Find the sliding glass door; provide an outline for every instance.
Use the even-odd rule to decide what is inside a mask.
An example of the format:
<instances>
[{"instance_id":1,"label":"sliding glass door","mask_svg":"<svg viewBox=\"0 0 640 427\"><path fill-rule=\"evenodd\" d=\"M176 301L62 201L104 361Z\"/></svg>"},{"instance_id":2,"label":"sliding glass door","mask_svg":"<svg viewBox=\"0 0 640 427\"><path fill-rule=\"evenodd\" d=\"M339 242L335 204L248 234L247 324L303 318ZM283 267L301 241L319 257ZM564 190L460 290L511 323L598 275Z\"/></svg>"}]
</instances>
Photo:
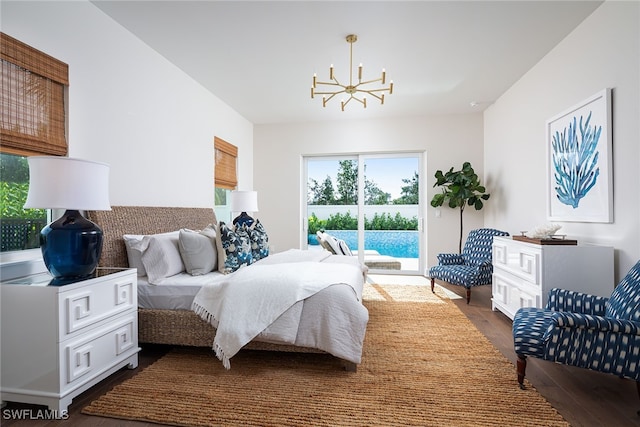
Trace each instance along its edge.
<instances>
[{"instance_id":1,"label":"sliding glass door","mask_svg":"<svg viewBox=\"0 0 640 427\"><path fill-rule=\"evenodd\" d=\"M316 237L317 230L324 231L344 241L352 252L374 272L393 274L417 274L422 270L421 263L423 244L420 191L420 173L422 166L422 153L405 153L391 154L387 153L324 157L306 157L304 161L307 186L306 223L308 249L320 249Z\"/></svg>"}]
</instances>

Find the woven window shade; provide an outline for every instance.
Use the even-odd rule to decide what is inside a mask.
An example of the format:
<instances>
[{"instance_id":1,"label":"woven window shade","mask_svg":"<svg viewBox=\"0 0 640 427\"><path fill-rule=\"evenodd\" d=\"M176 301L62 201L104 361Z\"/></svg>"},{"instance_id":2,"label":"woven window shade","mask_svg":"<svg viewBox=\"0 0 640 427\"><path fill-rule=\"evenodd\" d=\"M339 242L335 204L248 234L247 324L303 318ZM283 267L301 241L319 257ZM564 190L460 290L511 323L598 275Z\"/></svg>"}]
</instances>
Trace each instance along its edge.
<instances>
[{"instance_id":1,"label":"woven window shade","mask_svg":"<svg viewBox=\"0 0 640 427\"><path fill-rule=\"evenodd\" d=\"M0 56L2 76L0 126L1 131L0 143L2 152L21 155L37 155L42 154L63 156L67 154L65 107L65 87L68 83L68 65L25 44L3 33L0 33Z\"/></svg>"},{"instance_id":2,"label":"woven window shade","mask_svg":"<svg viewBox=\"0 0 640 427\"><path fill-rule=\"evenodd\" d=\"M231 190L235 189L237 185L236 163L238 150L237 147L217 137L214 137L215 167L214 173L215 187Z\"/></svg>"}]
</instances>

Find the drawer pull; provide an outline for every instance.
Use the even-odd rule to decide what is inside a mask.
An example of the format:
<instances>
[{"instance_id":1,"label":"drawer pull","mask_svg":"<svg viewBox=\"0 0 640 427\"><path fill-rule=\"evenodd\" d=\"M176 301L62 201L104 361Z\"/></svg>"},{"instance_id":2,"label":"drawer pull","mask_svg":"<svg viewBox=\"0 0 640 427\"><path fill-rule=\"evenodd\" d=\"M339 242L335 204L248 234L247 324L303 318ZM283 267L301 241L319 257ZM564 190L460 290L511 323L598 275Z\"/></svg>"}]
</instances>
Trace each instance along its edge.
<instances>
[{"instance_id":1,"label":"drawer pull","mask_svg":"<svg viewBox=\"0 0 640 427\"><path fill-rule=\"evenodd\" d=\"M93 350L93 346L89 344L78 348L69 348L68 382L70 383L88 372L92 369L91 352Z\"/></svg>"},{"instance_id":2,"label":"drawer pull","mask_svg":"<svg viewBox=\"0 0 640 427\"><path fill-rule=\"evenodd\" d=\"M523 271L528 274L531 274L533 269L532 267L533 265L533 261L532 257L526 254L521 254L521 259L520 266L522 270Z\"/></svg>"},{"instance_id":3,"label":"drawer pull","mask_svg":"<svg viewBox=\"0 0 640 427\"><path fill-rule=\"evenodd\" d=\"M79 320L87 317L91 315L91 307L90 294L86 294L77 297L70 300L70 303L73 308L74 316L73 320Z\"/></svg>"},{"instance_id":4,"label":"drawer pull","mask_svg":"<svg viewBox=\"0 0 640 427\"><path fill-rule=\"evenodd\" d=\"M129 323L120 328L115 332L116 342L116 354L118 355L128 350L134 346L133 333L132 323Z\"/></svg>"},{"instance_id":5,"label":"drawer pull","mask_svg":"<svg viewBox=\"0 0 640 427\"><path fill-rule=\"evenodd\" d=\"M495 262L505 265L508 263L507 255L508 251L506 247L501 245L494 245L494 251L495 249L494 258Z\"/></svg>"},{"instance_id":6,"label":"drawer pull","mask_svg":"<svg viewBox=\"0 0 640 427\"><path fill-rule=\"evenodd\" d=\"M132 297L131 299L132 293L133 285L130 281L125 283L115 283L116 301L115 305L120 305L124 304L131 305L132 303Z\"/></svg>"}]
</instances>

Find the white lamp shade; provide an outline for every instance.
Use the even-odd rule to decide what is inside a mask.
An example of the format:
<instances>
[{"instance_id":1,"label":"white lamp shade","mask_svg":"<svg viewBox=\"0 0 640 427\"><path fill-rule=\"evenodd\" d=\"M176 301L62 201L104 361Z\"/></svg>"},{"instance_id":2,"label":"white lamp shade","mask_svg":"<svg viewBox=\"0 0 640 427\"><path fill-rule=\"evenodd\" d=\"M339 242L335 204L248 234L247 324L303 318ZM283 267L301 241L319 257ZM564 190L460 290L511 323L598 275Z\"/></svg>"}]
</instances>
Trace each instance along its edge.
<instances>
[{"instance_id":1,"label":"white lamp shade","mask_svg":"<svg viewBox=\"0 0 640 427\"><path fill-rule=\"evenodd\" d=\"M110 210L109 195L109 165L102 163L68 157L48 156L28 156L30 182L25 208L41 208L75 210Z\"/></svg>"},{"instance_id":2,"label":"white lamp shade","mask_svg":"<svg viewBox=\"0 0 640 427\"><path fill-rule=\"evenodd\" d=\"M231 212L258 212L257 193L256 191L231 191Z\"/></svg>"}]
</instances>

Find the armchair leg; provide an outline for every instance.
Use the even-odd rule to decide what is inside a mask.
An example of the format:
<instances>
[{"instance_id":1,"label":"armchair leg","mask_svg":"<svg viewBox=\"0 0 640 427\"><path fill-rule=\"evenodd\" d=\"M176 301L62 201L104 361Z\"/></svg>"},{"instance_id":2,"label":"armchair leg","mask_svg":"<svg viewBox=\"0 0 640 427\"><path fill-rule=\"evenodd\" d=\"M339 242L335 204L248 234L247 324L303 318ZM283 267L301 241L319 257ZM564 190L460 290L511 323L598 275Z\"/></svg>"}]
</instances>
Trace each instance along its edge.
<instances>
[{"instance_id":1,"label":"armchair leg","mask_svg":"<svg viewBox=\"0 0 640 427\"><path fill-rule=\"evenodd\" d=\"M640 397L640 381L636 381L636 384L639 397ZM640 409L639 411L638 409L637 413L640 417Z\"/></svg>"},{"instance_id":2,"label":"armchair leg","mask_svg":"<svg viewBox=\"0 0 640 427\"><path fill-rule=\"evenodd\" d=\"M469 304L471 296L471 288L466 288L466 303Z\"/></svg>"},{"instance_id":3,"label":"armchair leg","mask_svg":"<svg viewBox=\"0 0 640 427\"><path fill-rule=\"evenodd\" d=\"M524 390L525 389L524 385L524 381L526 368L526 356L525 356L518 354L517 357L517 376L519 387ZM640 392L640 382L638 386L639 394Z\"/></svg>"},{"instance_id":4,"label":"armchair leg","mask_svg":"<svg viewBox=\"0 0 640 427\"><path fill-rule=\"evenodd\" d=\"M431 289L432 293L435 293L434 290L435 279L433 278L430 279L431 285Z\"/></svg>"}]
</instances>

